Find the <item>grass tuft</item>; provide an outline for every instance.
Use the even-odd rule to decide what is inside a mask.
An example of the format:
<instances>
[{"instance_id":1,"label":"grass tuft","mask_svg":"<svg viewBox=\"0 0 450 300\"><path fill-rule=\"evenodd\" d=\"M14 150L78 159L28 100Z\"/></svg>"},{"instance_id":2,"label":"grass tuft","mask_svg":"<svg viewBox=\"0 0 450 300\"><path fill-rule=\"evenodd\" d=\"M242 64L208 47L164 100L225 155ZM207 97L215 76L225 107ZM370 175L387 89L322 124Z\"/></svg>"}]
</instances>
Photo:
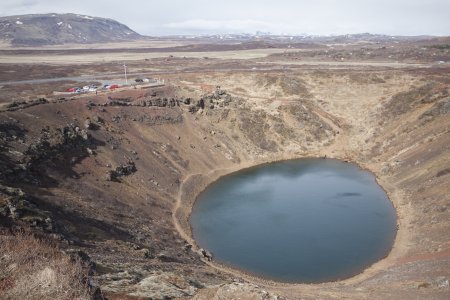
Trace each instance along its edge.
<instances>
[{"instance_id":1,"label":"grass tuft","mask_svg":"<svg viewBox=\"0 0 450 300\"><path fill-rule=\"evenodd\" d=\"M47 239L39 238L30 233L19 232L12 236L0 236L0 299L91 299L88 283L88 269L79 258L72 258L62 253L58 248L55 243Z\"/></svg>"}]
</instances>

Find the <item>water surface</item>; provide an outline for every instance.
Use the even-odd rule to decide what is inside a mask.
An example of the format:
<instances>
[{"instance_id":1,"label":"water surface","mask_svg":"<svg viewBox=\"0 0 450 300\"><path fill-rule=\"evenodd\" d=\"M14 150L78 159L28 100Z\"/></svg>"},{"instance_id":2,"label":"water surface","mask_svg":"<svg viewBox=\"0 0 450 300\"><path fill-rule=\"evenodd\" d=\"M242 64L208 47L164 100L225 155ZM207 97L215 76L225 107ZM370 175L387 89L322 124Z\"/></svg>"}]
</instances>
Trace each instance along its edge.
<instances>
[{"instance_id":1,"label":"water surface","mask_svg":"<svg viewBox=\"0 0 450 300\"><path fill-rule=\"evenodd\" d=\"M222 178L208 187L199 197L193 209L191 223L194 237L199 246L210 250L214 255L215 260L258 276L284 282L323 282L346 278L356 274L387 255L392 247L396 232L396 214L386 194L376 182L374 176L352 164L330 159L301 159L259 166L234 173Z\"/></svg>"}]
</instances>

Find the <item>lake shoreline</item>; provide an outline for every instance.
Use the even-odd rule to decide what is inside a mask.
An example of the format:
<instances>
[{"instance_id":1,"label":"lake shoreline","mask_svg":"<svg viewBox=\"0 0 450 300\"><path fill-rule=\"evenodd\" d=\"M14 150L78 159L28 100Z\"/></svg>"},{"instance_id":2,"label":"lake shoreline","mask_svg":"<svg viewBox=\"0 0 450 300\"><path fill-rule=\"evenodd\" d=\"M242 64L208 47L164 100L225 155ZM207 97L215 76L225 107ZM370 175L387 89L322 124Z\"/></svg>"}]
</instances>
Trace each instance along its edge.
<instances>
[{"instance_id":1,"label":"lake shoreline","mask_svg":"<svg viewBox=\"0 0 450 300\"><path fill-rule=\"evenodd\" d=\"M271 280L256 276L238 268L231 267L216 261L210 262L203 258L203 262L216 269L243 279L254 284L271 287L277 287L283 289L310 288L314 289L320 286L331 284L347 285L351 285L365 280L389 266L394 265L396 261L406 250L406 242L409 238L409 232L401 230L409 213L398 205L403 197L403 193L387 182L385 178L381 175L380 166L362 163L346 155L325 154L321 153L318 155L288 155L281 157L256 161L241 163L239 165L228 168L213 170L206 174L192 174L186 177L182 182L178 200L173 209L173 219L176 228L184 239L193 246L192 250L196 251L200 250L192 235L192 229L189 220L192 209L200 194L209 186L224 176L256 166L274 163L288 160L292 160L308 158L328 158L354 164L362 170L368 171L373 174L377 183L385 192L388 196L388 198L395 210L397 217L397 230L393 245L388 254L383 258L369 266L361 272L353 276L339 280L320 283L294 283Z\"/></svg>"}]
</instances>

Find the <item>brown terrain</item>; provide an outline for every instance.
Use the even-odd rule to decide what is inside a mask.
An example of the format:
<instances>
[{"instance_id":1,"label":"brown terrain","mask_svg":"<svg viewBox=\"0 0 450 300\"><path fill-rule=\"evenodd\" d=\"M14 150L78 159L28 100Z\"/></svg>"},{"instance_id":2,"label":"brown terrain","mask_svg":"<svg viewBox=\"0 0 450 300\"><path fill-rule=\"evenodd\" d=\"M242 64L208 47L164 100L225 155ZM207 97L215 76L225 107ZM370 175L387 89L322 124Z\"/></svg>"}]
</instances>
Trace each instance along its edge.
<instances>
[{"instance_id":1,"label":"brown terrain","mask_svg":"<svg viewBox=\"0 0 450 300\"><path fill-rule=\"evenodd\" d=\"M185 41L146 41L133 48L105 45L88 51L79 47L31 49L4 47L0 51L0 297L10 299L101 298L112 299L450 299L450 42L444 38L422 41L309 44L293 48L281 43L271 47L264 43L236 47L204 42L195 46ZM389 196L398 213L398 232L392 251L388 256L356 276L342 281L318 284L287 284L265 281L211 262L200 254L191 234L188 218L197 195L210 183L225 174L253 165L285 159L324 156L350 161L373 172ZM142 88L133 86L87 94L54 94L75 86L123 82L123 63L127 64L130 79L148 77L164 79L164 86ZM79 290L62 290L54 286L76 285L80 285Z\"/></svg>"}]
</instances>

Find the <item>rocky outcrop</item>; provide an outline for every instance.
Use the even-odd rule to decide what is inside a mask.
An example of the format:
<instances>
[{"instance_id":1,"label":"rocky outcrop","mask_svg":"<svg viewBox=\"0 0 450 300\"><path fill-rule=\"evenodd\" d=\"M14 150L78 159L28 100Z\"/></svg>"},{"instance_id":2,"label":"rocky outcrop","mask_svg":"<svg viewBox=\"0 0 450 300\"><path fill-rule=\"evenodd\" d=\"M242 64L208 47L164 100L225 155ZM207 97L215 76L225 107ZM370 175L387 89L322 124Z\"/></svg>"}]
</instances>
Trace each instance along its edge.
<instances>
[{"instance_id":1,"label":"rocky outcrop","mask_svg":"<svg viewBox=\"0 0 450 300\"><path fill-rule=\"evenodd\" d=\"M256 285L248 283L238 282L233 283L220 285L220 286L203 289L192 298L194 300L216 300L239 299L266 300L280 300L285 299L275 294L271 293Z\"/></svg>"},{"instance_id":2,"label":"rocky outcrop","mask_svg":"<svg viewBox=\"0 0 450 300\"><path fill-rule=\"evenodd\" d=\"M39 99L27 101L14 101L11 103L7 105L6 104L7 111L15 111L38 105L44 104L48 104L49 102L47 99L43 98L39 98Z\"/></svg>"},{"instance_id":3,"label":"rocky outcrop","mask_svg":"<svg viewBox=\"0 0 450 300\"><path fill-rule=\"evenodd\" d=\"M112 116L111 121L114 123L120 123L123 121L131 121L136 122L143 123L149 126L159 125L166 124L174 124L181 123L183 120L182 112L179 110L166 108L156 111L151 112L153 113L147 113L143 112L138 114L133 115L125 113L120 114ZM101 123L97 123L100 127Z\"/></svg>"},{"instance_id":4,"label":"rocky outcrop","mask_svg":"<svg viewBox=\"0 0 450 300\"><path fill-rule=\"evenodd\" d=\"M115 170L111 170L107 172L106 176L106 180L109 181L113 181L117 180L121 177L131 175L131 174L136 172L137 170L134 162L130 158L127 163L119 165Z\"/></svg>"},{"instance_id":5,"label":"rocky outcrop","mask_svg":"<svg viewBox=\"0 0 450 300\"><path fill-rule=\"evenodd\" d=\"M35 142L31 143L27 150L23 153L26 155L24 162L27 166L29 170L41 163L47 161L66 158L67 154L71 154L71 158L78 159L88 155L86 148L91 145L88 132L73 124L54 130L47 128L42 129L40 137Z\"/></svg>"},{"instance_id":6,"label":"rocky outcrop","mask_svg":"<svg viewBox=\"0 0 450 300\"><path fill-rule=\"evenodd\" d=\"M145 100L139 102L139 105L145 107L168 107L172 108L173 107L180 106L180 100L173 98L167 99L169 98L157 98L153 99L149 99Z\"/></svg>"},{"instance_id":7,"label":"rocky outcrop","mask_svg":"<svg viewBox=\"0 0 450 300\"><path fill-rule=\"evenodd\" d=\"M441 99L448 97L448 91L445 86L435 82L431 82L420 86L394 95L386 105L385 110L388 115L394 116L398 116L407 112L421 104L432 103L436 102Z\"/></svg>"},{"instance_id":8,"label":"rocky outcrop","mask_svg":"<svg viewBox=\"0 0 450 300\"><path fill-rule=\"evenodd\" d=\"M133 106L133 104L131 102L119 100L110 100L108 103L109 106Z\"/></svg>"},{"instance_id":9,"label":"rocky outcrop","mask_svg":"<svg viewBox=\"0 0 450 300\"><path fill-rule=\"evenodd\" d=\"M148 299L160 300L184 297L192 297L198 289L194 284L194 281L182 275L170 272L146 272L142 270L129 270L113 274L109 274L98 277L101 281L105 280L108 284L102 285L102 291L118 294L126 294L133 297L138 297Z\"/></svg>"},{"instance_id":10,"label":"rocky outcrop","mask_svg":"<svg viewBox=\"0 0 450 300\"><path fill-rule=\"evenodd\" d=\"M152 98L133 102L131 98L130 99L126 98L127 99L119 98L109 98L109 100L107 104L110 106L127 106L150 107L166 107L171 108L180 106L180 103L185 103L183 102L185 101L174 98L167 98L163 97L165 98Z\"/></svg>"},{"instance_id":11,"label":"rocky outcrop","mask_svg":"<svg viewBox=\"0 0 450 300\"><path fill-rule=\"evenodd\" d=\"M424 119L425 122L431 121L434 117L442 116L450 114L450 98L446 98L436 103L428 110L420 116L420 119Z\"/></svg>"},{"instance_id":12,"label":"rocky outcrop","mask_svg":"<svg viewBox=\"0 0 450 300\"><path fill-rule=\"evenodd\" d=\"M47 232L53 232L54 227L50 212L39 209L25 193L21 189L5 186L0 184L0 216L4 218L8 218L15 222L26 222L29 226L39 228Z\"/></svg>"},{"instance_id":13,"label":"rocky outcrop","mask_svg":"<svg viewBox=\"0 0 450 300\"><path fill-rule=\"evenodd\" d=\"M334 132L333 128L322 119L319 115L306 105L299 103L289 105L284 109L296 119L296 120L305 130L308 134L311 140L323 140L332 136L333 136Z\"/></svg>"},{"instance_id":14,"label":"rocky outcrop","mask_svg":"<svg viewBox=\"0 0 450 300\"><path fill-rule=\"evenodd\" d=\"M266 133L270 129L267 120L268 116L264 111L260 110L254 111L248 110L247 113L241 115L239 127L242 132L250 141L261 149L267 151L274 152L278 149L276 142L271 139Z\"/></svg>"},{"instance_id":15,"label":"rocky outcrop","mask_svg":"<svg viewBox=\"0 0 450 300\"><path fill-rule=\"evenodd\" d=\"M233 101L233 97L226 91L217 86L215 91L213 93L204 95L193 105L189 106L189 112L194 113L201 109L209 108L207 109L222 108L227 107Z\"/></svg>"},{"instance_id":16,"label":"rocky outcrop","mask_svg":"<svg viewBox=\"0 0 450 300\"><path fill-rule=\"evenodd\" d=\"M202 248L200 248L199 251L199 253L201 256L209 261L212 261L213 257L212 253L209 251Z\"/></svg>"}]
</instances>

